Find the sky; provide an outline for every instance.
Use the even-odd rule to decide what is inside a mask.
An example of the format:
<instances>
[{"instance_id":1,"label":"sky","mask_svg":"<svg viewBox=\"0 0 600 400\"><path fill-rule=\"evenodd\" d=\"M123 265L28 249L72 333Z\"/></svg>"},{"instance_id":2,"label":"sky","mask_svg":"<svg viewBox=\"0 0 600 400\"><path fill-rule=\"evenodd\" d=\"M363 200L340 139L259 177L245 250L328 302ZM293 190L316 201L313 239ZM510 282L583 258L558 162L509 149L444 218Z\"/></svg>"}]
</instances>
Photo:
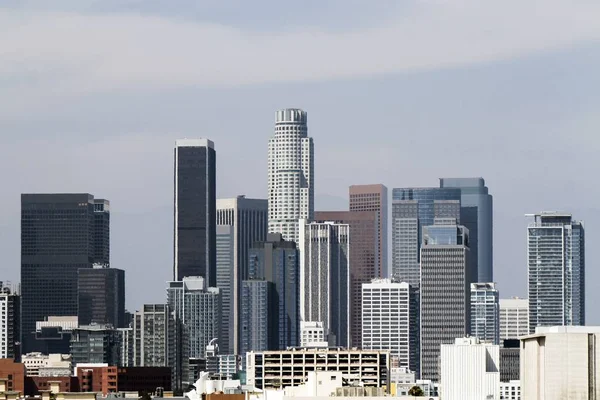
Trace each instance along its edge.
<instances>
[{"instance_id":1,"label":"sky","mask_svg":"<svg viewBox=\"0 0 600 400\"><path fill-rule=\"evenodd\" d=\"M600 314L591 305L600 300L599 250L593 245L600 239L600 189L597 183L600 121L600 3L592 0L389 0L306 0L299 2L229 0L181 1L163 0L3 0L0 9L0 280L18 281L20 265L20 194L42 192L88 192L111 201L111 266L126 270L127 308L132 312L145 303L166 301L165 282L172 277L173 149L175 139L201 137L214 140L217 153L217 195L266 198L268 138L272 135L276 109L298 106L308 112L309 133L315 144L316 210L346 209L350 184L384 183L387 187L437 186L439 177L483 176L494 198L494 277L502 297L526 296L526 213L552 210L567 211L586 224L587 324L600 324Z\"/></svg>"}]
</instances>

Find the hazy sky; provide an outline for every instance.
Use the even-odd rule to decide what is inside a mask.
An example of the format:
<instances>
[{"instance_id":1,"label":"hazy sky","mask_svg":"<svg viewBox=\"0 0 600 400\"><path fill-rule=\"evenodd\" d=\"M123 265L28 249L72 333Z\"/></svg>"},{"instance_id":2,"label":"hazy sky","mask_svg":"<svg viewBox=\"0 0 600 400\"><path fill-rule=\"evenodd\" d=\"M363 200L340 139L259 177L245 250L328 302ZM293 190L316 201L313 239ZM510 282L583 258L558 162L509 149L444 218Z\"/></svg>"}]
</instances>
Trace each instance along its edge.
<instances>
[{"instance_id":1,"label":"hazy sky","mask_svg":"<svg viewBox=\"0 0 600 400\"><path fill-rule=\"evenodd\" d=\"M0 279L19 280L20 192L86 192L111 200L111 265L126 270L128 310L138 309L142 303L165 301L165 281L172 277L173 144L178 137L207 137L216 142L219 198L242 194L265 199L267 142L273 131L275 109L296 106L308 111L309 132L315 143L316 210L347 208L347 189L350 184L383 183L389 187L438 186L438 177L483 176L495 200L494 274L502 296L526 296L525 213L547 210L569 211L587 224L587 322L600 324L600 315L592 305L600 299L598 235L600 190L596 184L600 149L600 3L594 0L428 0L414 1L354 0L252 1L92 0L48 1L5 0L0 3L0 175L2 182L0 217Z\"/></svg>"}]
</instances>

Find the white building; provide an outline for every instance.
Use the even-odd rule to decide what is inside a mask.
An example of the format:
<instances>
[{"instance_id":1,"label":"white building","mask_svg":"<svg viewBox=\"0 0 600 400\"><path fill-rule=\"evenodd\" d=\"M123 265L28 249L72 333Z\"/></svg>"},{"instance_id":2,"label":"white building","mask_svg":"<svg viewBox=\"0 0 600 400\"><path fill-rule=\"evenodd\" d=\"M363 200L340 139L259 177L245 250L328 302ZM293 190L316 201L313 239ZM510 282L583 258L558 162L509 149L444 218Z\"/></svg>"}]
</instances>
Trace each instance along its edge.
<instances>
[{"instance_id":1,"label":"white building","mask_svg":"<svg viewBox=\"0 0 600 400\"><path fill-rule=\"evenodd\" d=\"M600 327L570 326L558 326L556 327L543 327L536 328L536 333L521 338L521 355L520 359L521 367L521 392L523 400L590 400L600 398L600 363Z\"/></svg>"},{"instance_id":2,"label":"white building","mask_svg":"<svg viewBox=\"0 0 600 400\"><path fill-rule=\"evenodd\" d=\"M499 369L499 346L487 343L481 343L478 338L472 337L457 338L454 345L441 344L441 363L441 397L445 400L464 400L499 399L500 374Z\"/></svg>"},{"instance_id":3,"label":"white building","mask_svg":"<svg viewBox=\"0 0 600 400\"><path fill-rule=\"evenodd\" d=\"M521 400L521 389L519 380L512 380L508 382L500 382L500 400Z\"/></svg>"},{"instance_id":4,"label":"white building","mask_svg":"<svg viewBox=\"0 0 600 400\"><path fill-rule=\"evenodd\" d=\"M397 365L402 368L407 368L419 374L419 337L418 294L410 288L409 283L394 283L389 279L377 279L369 283L362 284L362 348L376 350L390 350L391 356L397 358Z\"/></svg>"},{"instance_id":5,"label":"white building","mask_svg":"<svg viewBox=\"0 0 600 400\"><path fill-rule=\"evenodd\" d=\"M33 352L22 355L21 360L25 367L27 376L57 377L62 376L71 376L73 372L71 357L69 354L51 354L47 355L37 352Z\"/></svg>"},{"instance_id":6,"label":"white building","mask_svg":"<svg viewBox=\"0 0 600 400\"><path fill-rule=\"evenodd\" d=\"M328 347L328 343L325 339L325 334L322 322L304 321L300 321L300 330L301 340L300 347Z\"/></svg>"},{"instance_id":7,"label":"white building","mask_svg":"<svg viewBox=\"0 0 600 400\"><path fill-rule=\"evenodd\" d=\"M511 339L517 339L522 336L529 334L529 303L527 299L523 299L516 297L509 299L500 299L499 303L500 313L500 340Z\"/></svg>"},{"instance_id":8,"label":"white building","mask_svg":"<svg viewBox=\"0 0 600 400\"><path fill-rule=\"evenodd\" d=\"M346 347L350 344L350 272L349 249L349 225L333 223L309 223L305 220L300 220L300 321L322 322L327 341L331 344Z\"/></svg>"},{"instance_id":9,"label":"white building","mask_svg":"<svg viewBox=\"0 0 600 400\"><path fill-rule=\"evenodd\" d=\"M312 220L314 216L314 151L313 140L307 134L307 113L299 109L284 109L276 112L275 135L269 140L268 151L268 192L269 232L282 234L285 240L298 242L298 219Z\"/></svg>"},{"instance_id":10,"label":"white building","mask_svg":"<svg viewBox=\"0 0 600 400\"><path fill-rule=\"evenodd\" d=\"M15 350L16 345L20 340L20 326L21 322L19 317L21 308L20 303L20 297L17 292L6 286L0 280L0 359L5 358L13 358L18 355Z\"/></svg>"},{"instance_id":11,"label":"white building","mask_svg":"<svg viewBox=\"0 0 600 400\"><path fill-rule=\"evenodd\" d=\"M496 344L500 344L499 339L499 294L495 283L471 283L471 336L477 337L481 340Z\"/></svg>"}]
</instances>

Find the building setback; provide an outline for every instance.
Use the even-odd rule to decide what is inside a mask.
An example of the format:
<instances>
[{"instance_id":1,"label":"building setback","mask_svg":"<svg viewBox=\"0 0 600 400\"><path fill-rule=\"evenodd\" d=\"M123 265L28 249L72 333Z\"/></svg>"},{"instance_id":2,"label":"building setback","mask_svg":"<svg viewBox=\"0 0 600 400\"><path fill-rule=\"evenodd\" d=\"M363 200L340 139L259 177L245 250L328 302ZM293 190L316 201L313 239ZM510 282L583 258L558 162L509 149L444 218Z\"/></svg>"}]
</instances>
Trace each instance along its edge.
<instances>
[{"instance_id":1,"label":"building setback","mask_svg":"<svg viewBox=\"0 0 600 400\"><path fill-rule=\"evenodd\" d=\"M552 212L544 212L533 215L534 221L527 227L527 253L529 308L529 329L532 334L536 327L545 326L572 325L585 325L585 239L583 223L572 219L572 214Z\"/></svg>"},{"instance_id":2,"label":"building setback","mask_svg":"<svg viewBox=\"0 0 600 400\"><path fill-rule=\"evenodd\" d=\"M78 270L90 268L95 264L109 266L109 224L110 218L109 201L96 199L91 194L21 194L21 285L23 350L28 353L34 345L36 322L42 321L49 316L77 316L78 306Z\"/></svg>"},{"instance_id":3,"label":"building setback","mask_svg":"<svg viewBox=\"0 0 600 400\"><path fill-rule=\"evenodd\" d=\"M174 152L174 264L173 281L179 281L188 276L201 276L206 279L210 287L216 287L216 154L213 141L206 139L182 139L176 141Z\"/></svg>"},{"instance_id":4,"label":"building setback","mask_svg":"<svg viewBox=\"0 0 600 400\"><path fill-rule=\"evenodd\" d=\"M240 315L241 291L240 283L248 278L249 250L254 243L265 241L268 229L268 201L264 199L250 199L240 195L235 198L225 199L218 199L216 204L217 212L217 225L227 225L232 227L233 241L233 258L232 275L226 288L230 290L228 297L222 301L230 303L225 306L230 310L232 317L230 322L231 327L228 339L233 347L228 343L228 353L239 354L239 330L240 322L234 317ZM220 345L220 351L226 349Z\"/></svg>"},{"instance_id":5,"label":"building setback","mask_svg":"<svg viewBox=\"0 0 600 400\"><path fill-rule=\"evenodd\" d=\"M361 311L362 283L368 283L380 276L379 270L378 253L380 249L378 238L381 234L379 227L379 215L377 211L331 211L329 212L315 212L315 222L323 223L330 222L349 225L350 230L349 243L350 277L350 324L351 346L361 348L361 337L362 333L361 322Z\"/></svg>"},{"instance_id":6,"label":"building setback","mask_svg":"<svg viewBox=\"0 0 600 400\"><path fill-rule=\"evenodd\" d=\"M17 359L20 357L19 344L21 340L20 329L21 320L20 315L21 310L20 303L20 295L7 286L5 286L0 281L0 359L6 358Z\"/></svg>"},{"instance_id":7,"label":"building setback","mask_svg":"<svg viewBox=\"0 0 600 400\"><path fill-rule=\"evenodd\" d=\"M284 239L293 241L298 243L298 219L312 220L314 216L314 149L312 137L308 137L307 114L304 110L290 108L276 111L275 134L269 139L268 150L268 233L281 233Z\"/></svg>"},{"instance_id":8,"label":"building setback","mask_svg":"<svg viewBox=\"0 0 600 400\"><path fill-rule=\"evenodd\" d=\"M470 331L470 284L476 280L476 272L470 260L468 231L464 226L458 225L445 224L424 227L423 238L423 244L421 250L421 299L420 303L421 311L421 378L439 382L439 365L440 345L454 343L455 338L467 336Z\"/></svg>"},{"instance_id":9,"label":"building setback","mask_svg":"<svg viewBox=\"0 0 600 400\"><path fill-rule=\"evenodd\" d=\"M389 277L387 252L388 244L388 192L387 187L381 184L372 184L368 185L351 185L349 188L349 211L353 212L372 211L377 212L378 218L377 238L378 248L375 259L376 271L376 277L385 278Z\"/></svg>"},{"instance_id":10,"label":"building setback","mask_svg":"<svg viewBox=\"0 0 600 400\"><path fill-rule=\"evenodd\" d=\"M500 319L500 340L513 339L517 339L522 336L529 334L529 304L528 300L516 297L509 299L499 299Z\"/></svg>"},{"instance_id":11,"label":"building setback","mask_svg":"<svg viewBox=\"0 0 600 400\"><path fill-rule=\"evenodd\" d=\"M472 283L470 292L471 316L471 336L476 337L483 341L498 345L500 344L499 334L499 293L495 286L495 283Z\"/></svg>"},{"instance_id":12,"label":"building setback","mask_svg":"<svg viewBox=\"0 0 600 400\"><path fill-rule=\"evenodd\" d=\"M78 270L78 315L79 325L101 324L99 325L109 324L116 328L125 327L125 272L121 269L98 267L91 268L87 268Z\"/></svg>"},{"instance_id":13,"label":"building setback","mask_svg":"<svg viewBox=\"0 0 600 400\"><path fill-rule=\"evenodd\" d=\"M350 292L349 259L349 225L345 224L325 223L310 223L300 220L300 311L301 321L312 322L322 322L329 343L339 346L348 347L350 339L349 311L350 305L349 296Z\"/></svg>"}]
</instances>

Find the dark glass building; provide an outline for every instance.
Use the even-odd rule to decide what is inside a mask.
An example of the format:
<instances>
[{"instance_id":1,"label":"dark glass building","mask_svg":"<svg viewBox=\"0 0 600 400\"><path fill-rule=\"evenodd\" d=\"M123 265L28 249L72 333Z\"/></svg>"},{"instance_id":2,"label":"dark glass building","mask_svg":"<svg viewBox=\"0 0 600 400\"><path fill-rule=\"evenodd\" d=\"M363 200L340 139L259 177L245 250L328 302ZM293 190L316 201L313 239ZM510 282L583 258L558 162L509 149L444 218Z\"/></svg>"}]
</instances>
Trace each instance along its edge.
<instances>
[{"instance_id":1,"label":"dark glass building","mask_svg":"<svg viewBox=\"0 0 600 400\"><path fill-rule=\"evenodd\" d=\"M116 328L126 327L125 314L125 273L123 270L111 268L96 268L90 268L80 269L78 273L78 314L79 325L102 324L108 324Z\"/></svg>"},{"instance_id":2,"label":"dark glass building","mask_svg":"<svg viewBox=\"0 0 600 400\"><path fill-rule=\"evenodd\" d=\"M81 326L73 330L71 340L70 353L72 356L72 361L74 365L82 363L106 363L110 366L120 365L120 339L118 331L108 326L98 325L91 325L89 326Z\"/></svg>"},{"instance_id":3,"label":"dark glass building","mask_svg":"<svg viewBox=\"0 0 600 400\"><path fill-rule=\"evenodd\" d=\"M23 351L30 351L30 346L35 335L36 321L42 321L49 316L76 316L78 311L78 270L90 268L95 264L109 265L109 202L105 200L95 200L91 194L21 194L21 266L22 322Z\"/></svg>"},{"instance_id":4,"label":"dark glass building","mask_svg":"<svg viewBox=\"0 0 600 400\"><path fill-rule=\"evenodd\" d=\"M207 139L184 139L176 141L174 155L174 281L178 281L187 276L200 276L206 279L209 287L216 287L216 173L216 155L213 142Z\"/></svg>"}]
</instances>

